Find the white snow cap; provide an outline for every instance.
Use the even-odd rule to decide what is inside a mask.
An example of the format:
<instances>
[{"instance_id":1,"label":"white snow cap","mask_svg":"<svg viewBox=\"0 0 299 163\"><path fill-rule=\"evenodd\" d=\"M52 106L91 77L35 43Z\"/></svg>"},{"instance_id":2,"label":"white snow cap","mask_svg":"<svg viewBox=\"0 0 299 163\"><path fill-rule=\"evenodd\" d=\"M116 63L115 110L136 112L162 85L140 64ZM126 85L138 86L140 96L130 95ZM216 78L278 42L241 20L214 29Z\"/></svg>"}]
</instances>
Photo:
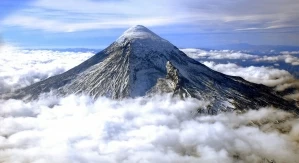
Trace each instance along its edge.
<instances>
[{"instance_id":1,"label":"white snow cap","mask_svg":"<svg viewBox=\"0 0 299 163\"><path fill-rule=\"evenodd\" d=\"M135 26L134 26L125 31L117 40L117 42L123 42L126 38L127 40L140 39L144 39L159 40L163 40L163 39L145 27L141 25L137 25Z\"/></svg>"}]
</instances>

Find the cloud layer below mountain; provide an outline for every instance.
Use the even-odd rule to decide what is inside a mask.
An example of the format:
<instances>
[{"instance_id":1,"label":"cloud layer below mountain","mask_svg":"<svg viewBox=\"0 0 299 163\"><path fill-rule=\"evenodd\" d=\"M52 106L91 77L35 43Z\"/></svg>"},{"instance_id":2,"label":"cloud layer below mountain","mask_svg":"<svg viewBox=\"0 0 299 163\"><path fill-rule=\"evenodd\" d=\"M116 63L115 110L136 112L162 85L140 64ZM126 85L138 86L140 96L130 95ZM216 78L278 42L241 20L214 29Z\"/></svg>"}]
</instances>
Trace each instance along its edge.
<instances>
[{"instance_id":1,"label":"cloud layer below mountain","mask_svg":"<svg viewBox=\"0 0 299 163\"><path fill-rule=\"evenodd\" d=\"M299 142L299 119L288 113L272 108L263 108L258 111L250 111L244 114L224 113L214 116L197 114L197 108L205 108L210 102L193 99L180 100L167 95L118 101L105 98L100 98L96 100L84 95L72 95L62 98L49 94L44 94L38 100L27 102L16 100L0 100L0 162L7 163L13 162L56 163L81 162L176 162L222 162L226 163L235 162L245 163L258 162L298 162ZM6 85L8 90L24 86L41 80L49 76L61 73L81 62L93 54L91 53L60 52L45 50L17 50L13 48L6 48L0 55L1 88ZM266 84L275 85L283 85L293 78L288 72L281 70L264 67L253 67L243 68L233 64L218 64L211 62L205 62L205 64L220 71L237 75L248 74L249 79L256 82L262 81Z\"/></svg>"},{"instance_id":2,"label":"cloud layer below mountain","mask_svg":"<svg viewBox=\"0 0 299 163\"><path fill-rule=\"evenodd\" d=\"M221 72L228 75L237 76L241 77L248 81L255 83L262 84L272 87L281 85L290 82L292 82L296 79L287 71L278 69L271 67L259 67L253 66L245 67L239 66L233 63L221 64L217 64L216 62L210 61L206 61L202 63L204 64L215 71Z\"/></svg>"},{"instance_id":3,"label":"cloud layer below mountain","mask_svg":"<svg viewBox=\"0 0 299 163\"><path fill-rule=\"evenodd\" d=\"M210 51L199 49L194 49L191 48L187 49L180 49L190 57L196 59L251 59L258 58L258 56L257 55L253 55L240 52L236 51L228 50L208 50Z\"/></svg>"},{"instance_id":4,"label":"cloud layer below mountain","mask_svg":"<svg viewBox=\"0 0 299 163\"><path fill-rule=\"evenodd\" d=\"M10 91L22 87L27 86L31 84L47 78L61 73L79 64L94 54L91 52L64 52L52 50L25 50L19 49L15 47L5 45L0 48L0 93Z\"/></svg>"},{"instance_id":5,"label":"cloud layer below mountain","mask_svg":"<svg viewBox=\"0 0 299 163\"><path fill-rule=\"evenodd\" d=\"M210 68L216 71L226 74L226 75L237 76L241 77L248 81L259 84L262 84L270 87L274 87L274 91L275 90L280 92L290 88L295 89L293 93L290 93L285 96L286 99L294 100L299 101L299 80L297 79L287 71L278 69L271 67L263 67L265 66L259 67L253 66L245 67L239 66L233 63L222 64L218 64L212 61L204 61L206 62L201 62Z\"/></svg>"},{"instance_id":6,"label":"cloud layer below mountain","mask_svg":"<svg viewBox=\"0 0 299 163\"><path fill-rule=\"evenodd\" d=\"M199 49L189 48L187 49L180 49L184 52L190 57L198 60L201 59L220 59L218 60L225 59L229 59L234 60L239 59L246 60L248 59L253 60L257 62L266 61L271 62L284 61L284 62L295 66L299 65L299 58L295 55L299 53L296 51L283 51L279 53L283 55L267 55L261 56L252 54L248 54L243 52L230 50L205 50Z\"/></svg>"},{"instance_id":7,"label":"cloud layer below mountain","mask_svg":"<svg viewBox=\"0 0 299 163\"><path fill-rule=\"evenodd\" d=\"M286 63L293 65L299 65L299 58L293 55L291 55L291 53L282 52L284 53L281 53L285 55L271 56L265 56L261 58L256 59L256 61L268 61L272 62L283 61Z\"/></svg>"},{"instance_id":8,"label":"cloud layer below mountain","mask_svg":"<svg viewBox=\"0 0 299 163\"><path fill-rule=\"evenodd\" d=\"M184 52L190 57L199 61L214 70L228 75L241 77L248 81L259 84L262 84L271 87L275 87L275 91L283 91L290 88L295 89L293 93L285 96L286 99L290 99L299 101L299 80L287 71L283 70L277 68L264 66L249 66L245 67L238 65L235 63L219 63L216 61L221 60L231 61L233 62L250 60L256 62L274 62L282 61L293 66L297 66L299 62L299 58L296 56L297 52L295 51L284 51L277 55L273 56L260 56L236 51L226 50L213 50L189 49L180 49Z\"/></svg>"},{"instance_id":9,"label":"cloud layer below mountain","mask_svg":"<svg viewBox=\"0 0 299 163\"><path fill-rule=\"evenodd\" d=\"M178 100L166 95L147 98L127 99L122 101L118 101L102 98L95 101L86 96L70 96L58 99L56 96L46 95L38 100L27 103L16 100L1 101L0 122L0 161L4 163L15 162L48 162L55 163L78 162L186 162L269 162L298 162L299 158L297 154L299 150L298 138L299 130L298 120L288 113L270 108L265 108L258 111L251 111L247 113L238 115L234 113L220 114L216 116L198 115L197 111L198 107L205 107L209 101L199 101L194 99Z\"/></svg>"}]
</instances>

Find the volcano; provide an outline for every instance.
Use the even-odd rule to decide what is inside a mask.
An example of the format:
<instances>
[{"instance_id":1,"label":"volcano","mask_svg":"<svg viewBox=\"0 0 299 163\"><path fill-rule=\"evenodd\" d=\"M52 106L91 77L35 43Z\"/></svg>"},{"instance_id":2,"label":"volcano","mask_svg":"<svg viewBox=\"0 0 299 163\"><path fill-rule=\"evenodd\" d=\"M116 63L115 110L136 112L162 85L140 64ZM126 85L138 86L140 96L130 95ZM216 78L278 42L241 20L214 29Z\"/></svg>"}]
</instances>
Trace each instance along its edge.
<instances>
[{"instance_id":1,"label":"volcano","mask_svg":"<svg viewBox=\"0 0 299 163\"><path fill-rule=\"evenodd\" d=\"M189 57L168 41L160 37L142 25L138 25L128 29L118 39L105 49L79 65L62 74L54 76L42 81L8 94L3 95L4 98L29 99L36 99L41 93L53 92L60 96L75 94L85 94L95 98L103 96L115 99L132 98L143 96L167 93L180 96L182 98L190 97L208 101L211 103L205 108L199 108L199 110L210 114L214 114L225 111L255 109L266 106L271 106L298 113L296 106L291 102L285 100L274 92L272 89L263 85L251 83L239 77L235 77L222 74L211 69Z\"/></svg>"}]
</instances>

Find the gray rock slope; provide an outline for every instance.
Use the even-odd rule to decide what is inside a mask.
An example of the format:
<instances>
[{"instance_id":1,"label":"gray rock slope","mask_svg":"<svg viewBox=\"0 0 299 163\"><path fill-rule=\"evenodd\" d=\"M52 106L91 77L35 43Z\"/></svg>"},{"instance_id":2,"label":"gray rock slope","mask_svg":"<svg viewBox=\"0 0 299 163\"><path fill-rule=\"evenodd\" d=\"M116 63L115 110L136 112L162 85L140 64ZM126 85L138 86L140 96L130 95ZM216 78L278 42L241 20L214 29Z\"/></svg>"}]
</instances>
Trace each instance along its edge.
<instances>
[{"instance_id":1,"label":"gray rock slope","mask_svg":"<svg viewBox=\"0 0 299 163\"><path fill-rule=\"evenodd\" d=\"M271 89L263 85L254 84L246 81L241 78L229 76L212 70L204 65L190 58L171 43L155 34L143 26L138 25L130 28L120 37L108 47L84 62L64 73L47 79L16 91L10 94L3 95L7 98L30 99L36 98L42 93L53 91L59 95L78 94L87 94L95 98L102 96L106 96L115 99L120 99L128 97L134 97L143 96L147 94L166 93L171 93L178 94L182 97L188 96L211 101L207 111L209 113L216 113L220 111L237 110L256 109L261 106L269 106L279 107L286 110L297 112L296 106L282 98L274 93Z\"/></svg>"}]
</instances>

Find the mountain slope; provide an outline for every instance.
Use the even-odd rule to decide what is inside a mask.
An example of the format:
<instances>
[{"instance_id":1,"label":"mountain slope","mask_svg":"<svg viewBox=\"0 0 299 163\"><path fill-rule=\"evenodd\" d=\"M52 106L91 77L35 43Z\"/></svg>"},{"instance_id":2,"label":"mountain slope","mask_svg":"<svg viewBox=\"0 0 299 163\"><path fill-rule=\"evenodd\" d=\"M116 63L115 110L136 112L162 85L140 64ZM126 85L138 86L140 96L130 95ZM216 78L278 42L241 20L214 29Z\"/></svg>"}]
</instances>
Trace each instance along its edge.
<instances>
[{"instance_id":1,"label":"mountain slope","mask_svg":"<svg viewBox=\"0 0 299 163\"><path fill-rule=\"evenodd\" d=\"M118 99L141 96L148 94L169 92L183 96L188 96L211 101L209 108L206 112L211 113L216 113L220 111L224 111L237 109L242 110L251 108L256 109L261 106L265 106L269 105L297 112L295 106L284 100L280 97L271 92L272 90L266 86L254 84L237 77L228 76L218 72L214 71L189 57L173 45L152 32L143 26L136 26L127 30L126 32L107 48L76 67L62 74L51 77L45 80L16 91L9 95L4 95L8 98L21 98L29 99L36 98L42 93L48 92L52 90L59 95L63 95L83 93L96 98L100 96L105 96Z\"/></svg>"}]
</instances>

